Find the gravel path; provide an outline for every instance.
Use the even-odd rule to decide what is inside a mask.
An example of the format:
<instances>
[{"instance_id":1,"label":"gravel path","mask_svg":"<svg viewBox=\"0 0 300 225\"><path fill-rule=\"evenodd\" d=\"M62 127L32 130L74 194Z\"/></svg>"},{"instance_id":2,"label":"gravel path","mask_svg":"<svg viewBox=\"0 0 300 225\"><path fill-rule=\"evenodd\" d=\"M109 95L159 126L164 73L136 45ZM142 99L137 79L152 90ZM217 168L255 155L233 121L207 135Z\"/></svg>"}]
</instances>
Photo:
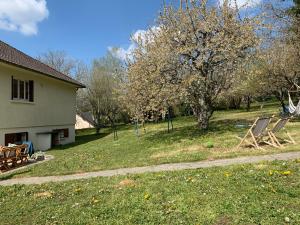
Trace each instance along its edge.
<instances>
[{"instance_id":1,"label":"gravel path","mask_svg":"<svg viewBox=\"0 0 300 225\"><path fill-rule=\"evenodd\" d=\"M165 164L149 166L142 167L124 168L111 170L107 170L68 175L57 176L35 177L30 177L11 179L0 181L0 186L9 186L17 184L26 184L24 185L41 184L51 182L57 182L73 180L93 178L96 177L107 177L120 175L135 174L139 174L149 172L173 171L180 170L193 169L223 166L242 164L253 163L257 163L262 161L285 160L289 160L296 159L300 158L300 151L296 152L281 153L269 155L255 156L242 157L227 159L222 159L210 161L204 161L183 163L179 163Z\"/></svg>"}]
</instances>

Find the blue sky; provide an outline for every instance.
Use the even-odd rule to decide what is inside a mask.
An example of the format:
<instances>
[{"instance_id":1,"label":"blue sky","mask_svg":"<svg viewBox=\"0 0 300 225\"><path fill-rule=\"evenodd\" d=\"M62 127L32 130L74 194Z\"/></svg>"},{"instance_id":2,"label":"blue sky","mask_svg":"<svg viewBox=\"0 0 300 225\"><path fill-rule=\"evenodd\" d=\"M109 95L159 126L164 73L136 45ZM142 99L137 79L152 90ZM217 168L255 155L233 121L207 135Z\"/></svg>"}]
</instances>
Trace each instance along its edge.
<instances>
[{"instance_id":1,"label":"blue sky","mask_svg":"<svg viewBox=\"0 0 300 225\"><path fill-rule=\"evenodd\" d=\"M36 56L39 54L48 50L64 50L72 57L88 62L93 58L102 56L107 50L108 46L116 46L126 48L130 45L129 39L130 35L138 30L146 28L153 25L153 22L161 6L161 0L116 0L112 1L92 0L47 0L47 7L49 14L47 18L37 24L38 28L37 34L25 34L19 31L15 31L0 29L0 39L32 56Z\"/></svg>"},{"instance_id":2,"label":"blue sky","mask_svg":"<svg viewBox=\"0 0 300 225\"><path fill-rule=\"evenodd\" d=\"M138 31L144 30L154 25L154 20L162 6L162 0L111 0L107 1L103 0L0 0L0 38L1 40L34 57L49 50L62 50L72 57L88 63L93 59L104 55L110 46L122 47L126 51L130 45L130 35ZM250 0L254 4L262 0ZM241 4L248 0L237 0ZM179 2L174 0L168 0L167 2L172 1Z\"/></svg>"}]
</instances>

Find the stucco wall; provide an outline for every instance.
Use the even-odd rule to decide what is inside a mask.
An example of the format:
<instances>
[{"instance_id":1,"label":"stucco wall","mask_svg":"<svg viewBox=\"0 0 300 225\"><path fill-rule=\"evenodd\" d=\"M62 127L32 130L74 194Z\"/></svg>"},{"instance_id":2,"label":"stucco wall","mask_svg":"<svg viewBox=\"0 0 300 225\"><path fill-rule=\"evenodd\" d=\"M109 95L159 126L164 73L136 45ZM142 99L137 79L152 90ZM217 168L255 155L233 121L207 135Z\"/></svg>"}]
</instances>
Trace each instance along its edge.
<instances>
[{"instance_id":1,"label":"stucco wall","mask_svg":"<svg viewBox=\"0 0 300 225\"><path fill-rule=\"evenodd\" d=\"M16 133L28 132L28 138L33 144L35 149L38 150L46 150L50 149L43 146L51 146L51 142L49 143L42 143L42 141L43 135L40 133L46 132L50 132L56 129L63 129L68 128L69 130L69 137L64 139L60 141L60 144L66 144L71 143L75 141L75 129L74 125L63 125L61 126L50 126L34 127L18 128L0 129L0 138L1 136L0 144L4 145L4 140L5 134Z\"/></svg>"},{"instance_id":2,"label":"stucco wall","mask_svg":"<svg viewBox=\"0 0 300 225\"><path fill-rule=\"evenodd\" d=\"M37 73L29 71L2 63L0 63L0 140L0 144L4 145L4 134L13 131L24 131L29 132L29 138L36 142L35 133L36 131L41 132L61 128L71 128L69 138L65 142L73 142L75 139L75 135L74 128L76 120L76 87L71 84L41 75ZM34 80L34 103L24 102L18 102L11 99L11 78L12 76L17 79L26 80Z\"/></svg>"}]
</instances>

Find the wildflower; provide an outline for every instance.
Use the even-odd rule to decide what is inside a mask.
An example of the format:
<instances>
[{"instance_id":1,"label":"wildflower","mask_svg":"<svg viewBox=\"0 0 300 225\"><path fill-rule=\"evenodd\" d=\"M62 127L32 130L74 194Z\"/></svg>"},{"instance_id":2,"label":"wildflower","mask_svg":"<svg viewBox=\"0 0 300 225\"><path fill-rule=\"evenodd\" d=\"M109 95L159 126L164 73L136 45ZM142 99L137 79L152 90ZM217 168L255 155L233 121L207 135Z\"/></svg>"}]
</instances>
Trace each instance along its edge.
<instances>
[{"instance_id":1,"label":"wildflower","mask_svg":"<svg viewBox=\"0 0 300 225\"><path fill-rule=\"evenodd\" d=\"M232 175L228 172L225 172L224 175L226 177L228 177Z\"/></svg>"},{"instance_id":2,"label":"wildflower","mask_svg":"<svg viewBox=\"0 0 300 225\"><path fill-rule=\"evenodd\" d=\"M150 198L150 194L146 193L144 196L145 201L146 200L149 200Z\"/></svg>"},{"instance_id":3,"label":"wildflower","mask_svg":"<svg viewBox=\"0 0 300 225\"><path fill-rule=\"evenodd\" d=\"M79 205L79 203L76 203L71 206L74 207L75 207Z\"/></svg>"},{"instance_id":4,"label":"wildflower","mask_svg":"<svg viewBox=\"0 0 300 225\"><path fill-rule=\"evenodd\" d=\"M273 170L269 170L269 176L272 176L274 174Z\"/></svg>"},{"instance_id":5,"label":"wildflower","mask_svg":"<svg viewBox=\"0 0 300 225\"><path fill-rule=\"evenodd\" d=\"M292 172L290 171L283 171L281 174L286 176L291 175Z\"/></svg>"},{"instance_id":6,"label":"wildflower","mask_svg":"<svg viewBox=\"0 0 300 225\"><path fill-rule=\"evenodd\" d=\"M92 204L98 203L100 201L94 197L93 197L91 201Z\"/></svg>"},{"instance_id":7,"label":"wildflower","mask_svg":"<svg viewBox=\"0 0 300 225\"><path fill-rule=\"evenodd\" d=\"M290 222L290 218L289 217L285 217L284 221L285 219L285 222L289 223Z\"/></svg>"},{"instance_id":8,"label":"wildflower","mask_svg":"<svg viewBox=\"0 0 300 225\"><path fill-rule=\"evenodd\" d=\"M191 177L189 177L185 180L188 182L193 182L193 178Z\"/></svg>"}]
</instances>

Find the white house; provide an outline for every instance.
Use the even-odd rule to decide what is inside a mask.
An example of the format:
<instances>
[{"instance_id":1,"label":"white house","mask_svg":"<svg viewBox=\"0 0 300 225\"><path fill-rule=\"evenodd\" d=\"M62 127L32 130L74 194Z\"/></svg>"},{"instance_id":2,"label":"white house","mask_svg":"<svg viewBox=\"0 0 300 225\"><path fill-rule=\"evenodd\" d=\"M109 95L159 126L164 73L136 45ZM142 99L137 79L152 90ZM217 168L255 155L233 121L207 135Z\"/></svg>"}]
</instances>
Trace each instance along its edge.
<instances>
[{"instance_id":1,"label":"white house","mask_svg":"<svg viewBox=\"0 0 300 225\"><path fill-rule=\"evenodd\" d=\"M0 138L0 145L8 145L8 143L17 143L27 140L31 141L36 149L42 150L46 150L55 145L71 143L75 141L76 105L76 92L78 88L84 88L82 84L29 56L1 41L0 42Z\"/></svg>"}]
</instances>

